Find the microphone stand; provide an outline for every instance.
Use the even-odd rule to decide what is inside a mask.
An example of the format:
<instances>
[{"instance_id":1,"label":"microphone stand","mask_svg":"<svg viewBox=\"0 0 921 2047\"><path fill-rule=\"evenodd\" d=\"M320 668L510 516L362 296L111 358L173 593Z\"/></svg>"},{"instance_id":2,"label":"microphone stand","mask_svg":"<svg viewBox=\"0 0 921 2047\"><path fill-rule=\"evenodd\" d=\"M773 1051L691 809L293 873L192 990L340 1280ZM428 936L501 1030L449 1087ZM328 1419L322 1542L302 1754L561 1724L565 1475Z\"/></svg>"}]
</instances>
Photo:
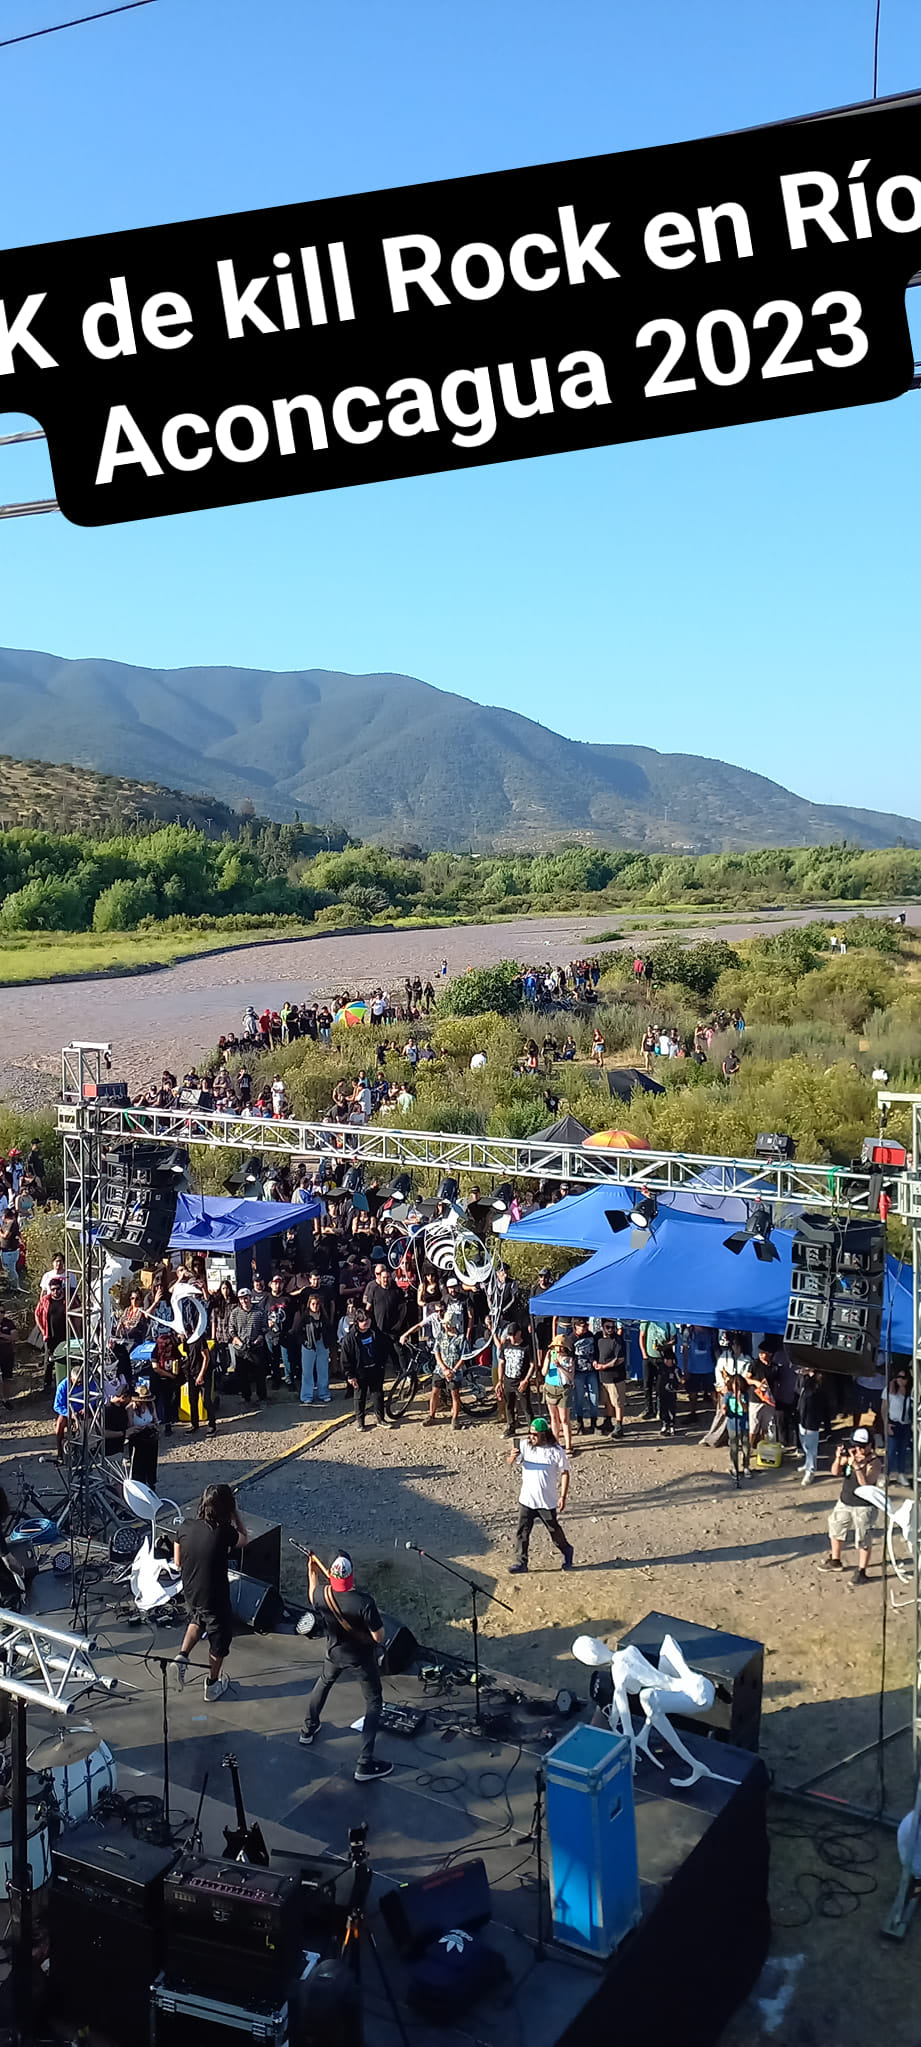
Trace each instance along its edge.
<instances>
[{"instance_id":1,"label":"microphone stand","mask_svg":"<svg viewBox=\"0 0 921 2047\"><path fill-rule=\"evenodd\" d=\"M474 1685L475 1701L475 1722L479 1728L481 1724L479 1656L478 1646L479 1616L477 1602L478 1598L484 1598L488 1601L500 1605L506 1611L513 1611L511 1606L479 1585L474 1579L447 1562L411 1542L407 1542L405 1547L434 1563L467 1586L471 1597L471 1626L473 1642Z\"/></svg>"}]
</instances>

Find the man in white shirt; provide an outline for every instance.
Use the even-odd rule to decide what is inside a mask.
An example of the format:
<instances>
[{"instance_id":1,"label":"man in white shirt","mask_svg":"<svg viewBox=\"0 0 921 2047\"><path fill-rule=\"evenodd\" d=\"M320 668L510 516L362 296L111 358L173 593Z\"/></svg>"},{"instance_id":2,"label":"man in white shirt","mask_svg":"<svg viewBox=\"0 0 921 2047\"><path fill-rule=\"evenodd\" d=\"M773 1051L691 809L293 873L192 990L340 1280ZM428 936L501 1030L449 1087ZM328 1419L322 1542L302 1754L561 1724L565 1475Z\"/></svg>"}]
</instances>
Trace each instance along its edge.
<instances>
[{"instance_id":1,"label":"man in white shirt","mask_svg":"<svg viewBox=\"0 0 921 2047\"><path fill-rule=\"evenodd\" d=\"M564 1511L570 1483L570 1465L565 1450L552 1440L548 1421L541 1415L531 1423L526 1443L510 1452L508 1460L510 1466L521 1467L521 1483L516 1541L516 1560L508 1567L511 1575L527 1572L529 1540L535 1520L542 1521L554 1545L562 1552L562 1570L572 1568L574 1552L559 1523L558 1514Z\"/></svg>"},{"instance_id":2,"label":"man in white shirt","mask_svg":"<svg viewBox=\"0 0 921 2047\"><path fill-rule=\"evenodd\" d=\"M44 1294L48 1293L53 1282L60 1282L71 1295L76 1291L77 1285L76 1275L66 1270L65 1258L63 1253L56 1253L53 1257L51 1266L42 1276L40 1282L40 1292Z\"/></svg>"}]
</instances>

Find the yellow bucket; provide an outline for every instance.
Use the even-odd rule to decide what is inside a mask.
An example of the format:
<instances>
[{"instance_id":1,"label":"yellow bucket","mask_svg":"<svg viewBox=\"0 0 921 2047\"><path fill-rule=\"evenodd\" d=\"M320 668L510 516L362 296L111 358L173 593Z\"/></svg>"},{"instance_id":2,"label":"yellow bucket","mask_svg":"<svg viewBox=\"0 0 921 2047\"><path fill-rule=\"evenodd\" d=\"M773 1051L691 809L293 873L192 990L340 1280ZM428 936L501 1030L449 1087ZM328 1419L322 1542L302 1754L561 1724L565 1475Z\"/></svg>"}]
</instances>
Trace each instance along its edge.
<instances>
[{"instance_id":1,"label":"yellow bucket","mask_svg":"<svg viewBox=\"0 0 921 2047\"><path fill-rule=\"evenodd\" d=\"M783 1455L782 1445L778 1441L765 1440L758 1445L754 1454L754 1462L760 1469L776 1469L782 1465Z\"/></svg>"}]
</instances>

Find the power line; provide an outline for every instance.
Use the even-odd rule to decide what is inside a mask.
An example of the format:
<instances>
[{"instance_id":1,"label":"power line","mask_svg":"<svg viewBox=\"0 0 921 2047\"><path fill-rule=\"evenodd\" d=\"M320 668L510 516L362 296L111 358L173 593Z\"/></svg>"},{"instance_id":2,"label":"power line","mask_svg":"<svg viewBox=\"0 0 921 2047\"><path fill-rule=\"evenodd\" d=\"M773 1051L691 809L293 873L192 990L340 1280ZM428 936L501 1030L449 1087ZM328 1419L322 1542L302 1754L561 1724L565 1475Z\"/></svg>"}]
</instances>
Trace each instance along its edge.
<instances>
[{"instance_id":1,"label":"power line","mask_svg":"<svg viewBox=\"0 0 921 2047\"><path fill-rule=\"evenodd\" d=\"M92 22L151 4L154 0L123 0L121 4L84 17L53 25L0 41L0 48L8 47L87 23Z\"/></svg>"},{"instance_id":2,"label":"power line","mask_svg":"<svg viewBox=\"0 0 921 2047\"><path fill-rule=\"evenodd\" d=\"M873 81L872 96L875 101L878 96L878 71L881 0L876 0L874 37L873 60Z\"/></svg>"}]
</instances>

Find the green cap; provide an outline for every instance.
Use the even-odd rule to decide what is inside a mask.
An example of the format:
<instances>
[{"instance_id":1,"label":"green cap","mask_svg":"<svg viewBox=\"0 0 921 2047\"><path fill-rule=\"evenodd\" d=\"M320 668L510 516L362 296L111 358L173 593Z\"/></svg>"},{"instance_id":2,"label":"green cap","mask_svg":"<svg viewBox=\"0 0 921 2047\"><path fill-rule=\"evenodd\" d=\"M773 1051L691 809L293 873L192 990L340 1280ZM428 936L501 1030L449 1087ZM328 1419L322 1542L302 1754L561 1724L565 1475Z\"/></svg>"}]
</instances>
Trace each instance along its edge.
<instances>
[{"instance_id":1,"label":"green cap","mask_svg":"<svg viewBox=\"0 0 921 2047\"><path fill-rule=\"evenodd\" d=\"M546 1418L538 1416L531 1422L531 1430L536 1433L542 1434L549 1433L549 1424Z\"/></svg>"}]
</instances>

